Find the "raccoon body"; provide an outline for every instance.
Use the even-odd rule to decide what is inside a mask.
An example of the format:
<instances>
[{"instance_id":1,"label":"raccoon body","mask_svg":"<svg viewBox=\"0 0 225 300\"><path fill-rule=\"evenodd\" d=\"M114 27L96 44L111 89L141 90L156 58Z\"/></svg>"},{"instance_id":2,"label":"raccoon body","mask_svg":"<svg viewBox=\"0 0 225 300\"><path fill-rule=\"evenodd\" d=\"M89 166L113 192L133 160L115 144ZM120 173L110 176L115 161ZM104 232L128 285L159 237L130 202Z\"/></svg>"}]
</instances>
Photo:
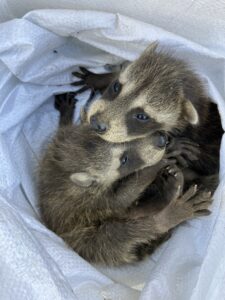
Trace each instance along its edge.
<instances>
[{"instance_id":1,"label":"raccoon body","mask_svg":"<svg viewBox=\"0 0 225 300\"><path fill-rule=\"evenodd\" d=\"M86 88L99 89L102 93L102 97L98 100L90 103L87 113L86 120L101 136L104 139L111 142L120 142L129 141L141 137L159 130L164 130L171 133L174 137L185 137L199 144L199 155L198 160L192 161L187 157L185 157L189 168L201 176L210 175L218 173L219 167L219 150L223 131L217 105L212 102L199 76L193 72L187 64L183 61L175 58L171 55L162 51L157 51L157 44L155 43L149 46L137 60L129 64L119 72L111 74L107 74L97 75L97 82L94 74L83 69L83 75L73 74L83 78L81 83L86 83Z\"/></svg>"},{"instance_id":2,"label":"raccoon body","mask_svg":"<svg viewBox=\"0 0 225 300\"><path fill-rule=\"evenodd\" d=\"M185 220L195 217L209 214L208 208L212 200L211 194L204 192L198 193L196 185L192 186L183 194L183 186L184 180L182 172L175 166L170 166L165 158L166 139L162 133L156 133L128 143L111 143L102 139L87 125L76 126L72 124L72 120L74 107L73 98L68 95L56 96L56 107L60 112L60 126L56 135L48 147L40 165L39 180L39 201L42 218L46 225L64 239L66 243L74 249L77 253L90 262L113 266L129 263L133 263L141 259L153 250L169 236L170 230ZM141 206L137 202L146 189L157 177L161 171L164 182L164 190L167 191L170 187L170 193L165 193L166 206L158 211L153 211L151 206L148 202Z\"/></svg>"},{"instance_id":3,"label":"raccoon body","mask_svg":"<svg viewBox=\"0 0 225 300\"><path fill-rule=\"evenodd\" d=\"M162 134L157 134L129 143L113 144L103 140L88 126L77 126L72 124L72 120L74 107L73 98L68 95L56 96L56 106L60 111L60 126L56 135L47 150L40 165L39 180L39 200L42 218L47 226L59 235L76 251L88 261L110 265L115 265L137 261L138 257L135 252L135 247L141 242L147 243L168 231L161 232L157 231L149 213L132 205L151 181L153 181L159 171L164 165L162 158L165 153L166 140Z\"/></svg>"}]
</instances>

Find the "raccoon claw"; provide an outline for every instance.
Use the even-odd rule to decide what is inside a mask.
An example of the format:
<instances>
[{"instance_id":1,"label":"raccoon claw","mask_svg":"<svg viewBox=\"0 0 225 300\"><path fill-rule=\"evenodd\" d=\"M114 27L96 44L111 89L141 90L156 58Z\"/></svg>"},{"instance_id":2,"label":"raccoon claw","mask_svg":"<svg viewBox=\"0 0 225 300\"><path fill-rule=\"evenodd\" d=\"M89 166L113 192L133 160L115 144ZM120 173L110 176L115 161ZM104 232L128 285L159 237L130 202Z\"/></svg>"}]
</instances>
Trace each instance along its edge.
<instances>
[{"instance_id":1,"label":"raccoon claw","mask_svg":"<svg viewBox=\"0 0 225 300\"><path fill-rule=\"evenodd\" d=\"M187 190L183 196L183 201L187 201L191 198L196 194L198 190L198 186L196 185L197 184L193 185Z\"/></svg>"},{"instance_id":2,"label":"raccoon claw","mask_svg":"<svg viewBox=\"0 0 225 300\"><path fill-rule=\"evenodd\" d=\"M182 194L184 182L184 179L182 171L175 165L173 165L166 167L162 172L161 177L162 175L163 185L163 190L165 190L166 191L165 196L167 199L164 200L167 202L169 202L178 197Z\"/></svg>"}]
</instances>

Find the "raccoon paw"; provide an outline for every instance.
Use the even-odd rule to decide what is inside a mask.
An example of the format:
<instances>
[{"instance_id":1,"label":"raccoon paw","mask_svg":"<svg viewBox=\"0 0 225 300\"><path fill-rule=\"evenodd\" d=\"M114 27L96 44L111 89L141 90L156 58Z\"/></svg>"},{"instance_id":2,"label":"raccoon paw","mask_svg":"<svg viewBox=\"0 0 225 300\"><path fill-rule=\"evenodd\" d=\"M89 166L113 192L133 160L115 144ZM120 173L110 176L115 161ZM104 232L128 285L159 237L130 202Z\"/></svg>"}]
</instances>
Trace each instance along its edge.
<instances>
[{"instance_id":1,"label":"raccoon paw","mask_svg":"<svg viewBox=\"0 0 225 300\"><path fill-rule=\"evenodd\" d=\"M76 77L82 79L71 83L71 85L76 86L82 86L83 84L83 87L82 87L78 90L75 92L78 94L85 92L85 91L90 89L91 91L88 101L90 101L94 98L95 94L95 92L99 89L98 86L98 80L100 76L104 76L104 74L100 75L101 74L96 74L87 70L86 68L82 67L80 67L80 72L72 72L72 75Z\"/></svg>"},{"instance_id":2,"label":"raccoon paw","mask_svg":"<svg viewBox=\"0 0 225 300\"><path fill-rule=\"evenodd\" d=\"M194 217L201 216L209 215L211 213L208 209L211 204L213 200L212 198L212 194L210 191L198 190L198 186L196 185L192 185L183 195L177 202L179 201L180 211L180 216L182 219L182 214L184 219L183 221Z\"/></svg>"},{"instance_id":3,"label":"raccoon paw","mask_svg":"<svg viewBox=\"0 0 225 300\"><path fill-rule=\"evenodd\" d=\"M171 137L170 142L167 147L167 157L170 158L172 157L176 159L180 166L184 167L188 167L188 161L192 161L197 160L199 159L200 149L198 144L192 141L187 138L177 137Z\"/></svg>"},{"instance_id":4,"label":"raccoon paw","mask_svg":"<svg viewBox=\"0 0 225 300\"><path fill-rule=\"evenodd\" d=\"M56 95L55 98L55 107L60 113L60 125L68 125L72 123L74 113L75 105L76 101L77 101L74 97L75 94L73 93L63 93L65 94Z\"/></svg>"},{"instance_id":5,"label":"raccoon paw","mask_svg":"<svg viewBox=\"0 0 225 300\"><path fill-rule=\"evenodd\" d=\"M54 105L55 109L61 112L61 113L65 112L69 110L74 110L76 101L78 101L74 98L75 94L76 93L70 92L72 93L65 93L57 95L55 95L55 100Z\"/></svg>"},{"instance_id":6,"label":"raccoon paw","mask_svg":"<svg viewBox=\"0 0 225 300\"><path fill-rule=\"evenodd\" d=\"M168 202L168 203L174 199L180 196L183 190L184 183L184 179L182 171L175 165L169 165L163 170L161 174L162 184L162 189L164 197L164 201Z\"/></svg>"},{"instance_id":7,"label":"raccoon paw","mask_svg":"<svg viewBox=\"0 0 225 300\"><path fill-rule=\"evenodd\" d=\"M173 199L169 204L161 213L158 221L164 230L168 230L173 228L183 222L192 218L200 216L206 216L211 213L208 208L212 202L211 192L205 191L198 191L197 185L192 185L183 195Z\"/></svg>"}]
</instances>

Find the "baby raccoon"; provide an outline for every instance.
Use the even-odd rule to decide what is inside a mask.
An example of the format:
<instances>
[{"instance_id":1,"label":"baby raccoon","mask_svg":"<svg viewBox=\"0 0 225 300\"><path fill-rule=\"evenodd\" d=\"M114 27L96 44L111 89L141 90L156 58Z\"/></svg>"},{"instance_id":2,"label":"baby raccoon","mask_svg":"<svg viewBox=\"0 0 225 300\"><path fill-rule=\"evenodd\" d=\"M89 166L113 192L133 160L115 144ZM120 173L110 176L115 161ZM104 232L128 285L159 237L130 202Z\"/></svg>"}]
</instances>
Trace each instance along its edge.
<instances>
[{"instance_id":1,"label":"baby raccoon","mask_svg":"<svg viewBox=\"0 0 225 300\"><path fill-rule=\"evenodd\" d=\"M92 91L99 90L103 93L101 99L91 102L87 110L87 121L101 136L104 139L111 142L120 142L129 141L141 137L159 130L164 130L171 133L176 137L185 137L199 144L199 153L198 160L193 161L185 157L188 166L200 175L210 175L218 172L219 164L219 151L221 139L223 131L221 125L220 118L216 104L211 102L199 77L188 67L186 63L156 49L158 44L154 43L149 46L137 60L129 64L119 72L106 74L94 74L81 67L82 73L75 72L72 74L82 79L72 85L86 85L77 92L82 92L90 87Z\"/></svg>"},{"instance_id":2,"label":"baby raccoon","mask_svg":"<svg viewBox=\"0 0 225 300\"><path fill-rule=\"evenodd\" d=\"M48 227L59 235L78 253L87 260L91 262L109 265L118 265L126 263L132 263L140 259L149 252L151 247L155 248L155 241L160 242L171 229L183 221L196 216L209 214L208 207L212 201L209 193L197 193L195 184L182 196L183 182L182 172L174 166L167 167L169 162L164 158L166 143L166 137L161 133L155 133L150 136L127 143L112 144L102 139L89 126L76 126L72 124L74 105L72 97L68 94L57 96L56 106L60 113L60 127L55 137L46 152L40 166L39 193L39 199L42 217ZM165 189L170 191L168 205L159 212L152 213L150 205L138 206L134 204L146 188L164 167L162 178L165 178Z\"/></svg>"}]
</instances>

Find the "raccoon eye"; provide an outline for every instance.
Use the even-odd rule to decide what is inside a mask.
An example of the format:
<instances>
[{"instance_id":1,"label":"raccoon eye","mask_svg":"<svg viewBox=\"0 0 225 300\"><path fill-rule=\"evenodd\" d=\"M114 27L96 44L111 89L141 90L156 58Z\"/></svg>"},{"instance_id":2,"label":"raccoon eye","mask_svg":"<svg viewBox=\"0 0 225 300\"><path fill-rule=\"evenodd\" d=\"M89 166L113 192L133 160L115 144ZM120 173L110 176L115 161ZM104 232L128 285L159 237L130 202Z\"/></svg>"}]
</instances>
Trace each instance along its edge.
<instances>
[{"instance_id":1,"label":"raccoon eye","mask_svg":"<svg viewBox=\"0 0 225 300\"><path fill-rule=\"evenodd\" d=\"M117 80L113 83L112 88L114 94L118 94L119 93L121 89L121 85L119 81Z\"/></svg>"},{"instance_id":2,"label":"raccoon eye","mask_svg":"<svg viewBox=\"0 0 225 300\"><path fill-rule=\"evenodd\" d=\"M134 116L138 121L145 122L149 120L149 116L147 114L143 113L137 113L139 114L135 114Z\"/></svg>"},{"instance_id":3,"label":"raccoon eye","mask_svg":"<svg viewBox=\"0 0 225 300\"><path fill-rule=\"evenodd\" d=\"M120 159L121 166L124 166L128 161L128 157L127 153L124 153Z\"/></svg>"}]
</instances>

